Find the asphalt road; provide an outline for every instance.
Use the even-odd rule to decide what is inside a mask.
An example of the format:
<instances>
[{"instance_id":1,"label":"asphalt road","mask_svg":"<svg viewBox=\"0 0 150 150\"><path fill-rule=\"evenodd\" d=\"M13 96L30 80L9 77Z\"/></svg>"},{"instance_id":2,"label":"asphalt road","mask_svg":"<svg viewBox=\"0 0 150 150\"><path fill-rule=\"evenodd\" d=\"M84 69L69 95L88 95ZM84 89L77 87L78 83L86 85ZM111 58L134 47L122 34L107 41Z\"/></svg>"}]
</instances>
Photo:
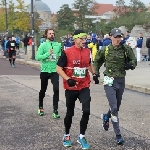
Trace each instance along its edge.
<instances>
[{"instance_id":1,"label":"asphalt road","mask_svg":"<svg viewBox=\"0 0 150 150\"><path fill-rule=\"evenodd\" d=\"M39 75L39 69L37 68L32 67L27 65L17 64L16 63L16 68L12 68L8 60L4 59L0 59L0 75Z\"/></svg>"},{"instance_id":2,"label":"asphalt road","mask_svg":"<svg viewBox=\"0 0 150 150\"><path fill-rule=\"evenodd\" d=\"M8 61L0 58L0 118L0 150L66 150L62 146L62 138L64 131L63 123L63 119L65 115L66 108L65 103L64 91L62 87L62 82L60 82L60 97L59 110L61 117L59 120L53 120L51 116L52 112L52 88L50 84L49 85L46 96L44 100L44 107L46 115L42 117L37 115L38 93L40 88L39 69L24 65L16 64L16 68L11 67ZM121 130L123 136L126 141L124 147L117 147L114 138L115 136L111 124L108 132L103 131L101 127L102 121L100 118L100 114L108 110L108 103L102 85L95 85L91 84L91 95L92 99L91 104L91 114L86 135L87 139L91 146L91 150L150 150L150 130L149 126L150 122L150 99L149 95L128 90L125 90L121 108L119 113ZM81 105L78 101L76 104L75 113L71 130L71 138L73 142L73 147L69 150L80 150L79 144L77 144L76 140L79 133L79 123L82 113L81 109Z\"/></svg>"}]
</instances>

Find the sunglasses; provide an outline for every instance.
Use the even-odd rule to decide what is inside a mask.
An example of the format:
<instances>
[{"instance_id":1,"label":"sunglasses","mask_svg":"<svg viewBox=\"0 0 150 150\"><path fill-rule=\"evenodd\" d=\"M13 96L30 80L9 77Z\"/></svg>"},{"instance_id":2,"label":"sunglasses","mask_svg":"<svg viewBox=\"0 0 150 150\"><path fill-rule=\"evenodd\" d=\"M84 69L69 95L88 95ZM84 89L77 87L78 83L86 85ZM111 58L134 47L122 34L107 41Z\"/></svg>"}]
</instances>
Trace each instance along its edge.
<instances>
[{"instance_id":1,"label":"sunglasses","mask_svg":"<svg viewBox=\"0 0 150 150\"><path fill-rule=\"evenodd\" d=\"M121 38L123 37L119 35L117 36L113 38Z\"/></svg>"}]
</instances>

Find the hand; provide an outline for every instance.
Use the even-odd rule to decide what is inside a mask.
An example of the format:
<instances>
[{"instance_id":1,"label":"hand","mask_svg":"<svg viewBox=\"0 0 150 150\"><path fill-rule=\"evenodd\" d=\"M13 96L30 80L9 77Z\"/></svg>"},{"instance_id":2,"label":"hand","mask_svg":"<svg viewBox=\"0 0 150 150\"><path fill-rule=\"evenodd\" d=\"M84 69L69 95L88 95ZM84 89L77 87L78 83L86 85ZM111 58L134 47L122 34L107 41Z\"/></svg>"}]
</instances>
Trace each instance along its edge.
<instances>
[{"instance_id":1,"label":"hand","mask_svg":"<svg viewBox=\"0 0 150 150\"><path fill-rule=\"evenodd\" d=\"M127 70L131 69L131 64L127 63L126 65L125 63L125 70Z\"/></svg>"},{"instance_id":2,"label":"hand","mask_svg":"<svg viewBox=\"0 0 150 150\"><path fill-rule=\"evenodd\" d=\"M53 50L51 48L49 51L50 54L53 54Z\"/></svg>"},{"instance_id":3,"label":"hand","mask_svg":"<svg viewBox=\"0 0 150 150\"><path fill-rule=\"evenodd\" d=\"M76 81L73 79L68 79L67 82L70 88L71 87L75 87L76 85Z\"/></svg>"},{"instance_id":4,"label":"hand","mask_svg":"<svg viewBox=\"0 0 150 150\"><path fill-rule=\"evenodd\" d=\"M98 76L95 74L94 76L93 74L93 79L95 82L95 84L99 84Z\"/></svg>"},{"instance_id":5,"label":"hand","mask_svg":"<svg viewBox=\"0 0 150 150\"><path fill-rule=\"evenodd\" d=\"M131 63L131 70L134 70L135 68Z\"/></svg>"}]
</instances>

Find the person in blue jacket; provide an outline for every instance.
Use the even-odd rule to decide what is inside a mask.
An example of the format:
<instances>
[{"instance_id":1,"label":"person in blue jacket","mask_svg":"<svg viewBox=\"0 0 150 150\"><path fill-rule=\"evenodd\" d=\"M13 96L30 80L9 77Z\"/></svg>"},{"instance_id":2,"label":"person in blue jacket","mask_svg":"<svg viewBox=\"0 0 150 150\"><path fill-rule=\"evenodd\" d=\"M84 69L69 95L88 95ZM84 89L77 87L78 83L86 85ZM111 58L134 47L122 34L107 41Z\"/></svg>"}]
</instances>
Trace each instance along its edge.
<instances>
[{"instance_id":1,"label":"person in blue jacket","mask_svg":"<svg viewBox=\"0 0 150 150\"><path fill-rule=\"evenodd\" d=\"M7 59L8 57L8 46L7 48L8 37L5 37L4 41L5 39L4 44L4 55Z\"/></svg>"},{"instance_id":2,"label":"person in blue jacket","mask_svg":"<svg viewBox=\"0 0 150 150\"><path fill-rule=\"evenodd\" d=\"M137 58L137 62L138 62L142 61L140 60L141 56L140 54L142 47L143 41L143 37L142 33L139 33L139 38L137 39L136 52Z\"/></svg>"},{"instance_id":3,"label":"person in blue jacket","mask_svg":"<svg viewBox=\"0 0 150 150\"><path fill-rule=\"evenodd\" d=\"M98 38L98 51L101 50L101 49L103 45L103 39L99 37Z\"/></svg>"},{"instance_id":4,"label":"person in blue jacket","mask_svg":"<svg viewBox=\"0 0 150 150\"><path fill-rule=\"evenodd\" d=\"M74 45L74 40L73 42L72 34L69 34L67 39L66 40L66 48L68 48Z\"/></svg>"},{"instance_id":5,"label":"person in blue jacket","mask_svg":"<svg viewBox=\"0 0 150 150\"><path fill-rule=\"evenodd\" d=\"M125 42L129 39L130 35L130 31L127 31L126 33L126 37L124 39Z\"/></svg>"},{"instance_id":6,"label":"person in blue jacket","mask_svg":"<svg viewBox=\"0 0 150 150\"><path fill-rule=\"evenodd\" d=\"M88 44L90 44L92 42L91 37L90 35L87 35L86 43L85 44L85 48L88 48Z\"/></svg>"},{"instance_id":7,"label":"person in blue jacket","mask_svg":"<svg viewBox=\"0 0 150 150\"><path fill-rule=\"evenodd\" d=\"M109 34L108 34L104 35L103 47L104 46L108 46L111 42L111 40Z\"/></svg>"}]
</instances>

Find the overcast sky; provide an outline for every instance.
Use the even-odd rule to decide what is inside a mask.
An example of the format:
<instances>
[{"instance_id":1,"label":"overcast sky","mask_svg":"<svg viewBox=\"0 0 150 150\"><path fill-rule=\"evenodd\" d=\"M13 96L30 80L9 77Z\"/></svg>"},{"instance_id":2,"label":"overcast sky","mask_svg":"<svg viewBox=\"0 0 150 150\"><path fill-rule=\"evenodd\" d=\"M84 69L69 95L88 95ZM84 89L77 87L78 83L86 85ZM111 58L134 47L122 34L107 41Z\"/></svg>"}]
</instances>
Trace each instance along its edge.
<instances>
[{"instance_id":1,"label":"overcast sky","mask_svg":"<svg viewBox=\"0 0 150 150\"><path fill-rule=\"evenodd\" d=\"M75 0L42 0L44 3L48 4L49 7L49 6L53 14L53 12L56 13L63 4L69 4L71 6L72 3L74 3ZM107 0L107 4L114 4L115 5L116 4L116 0ZM106 0L96 0L98 3L106 3L105 1L106 1ZM144 4L148 4L149 2L147 0L141 0L141 2L143 2ZM26 4L29 4L31 2L31 0L24 0ZM130 0L125 0L126 4L129 4ZM14 0L15 1L15 0Z\"/></svg>"}]
</instances>

